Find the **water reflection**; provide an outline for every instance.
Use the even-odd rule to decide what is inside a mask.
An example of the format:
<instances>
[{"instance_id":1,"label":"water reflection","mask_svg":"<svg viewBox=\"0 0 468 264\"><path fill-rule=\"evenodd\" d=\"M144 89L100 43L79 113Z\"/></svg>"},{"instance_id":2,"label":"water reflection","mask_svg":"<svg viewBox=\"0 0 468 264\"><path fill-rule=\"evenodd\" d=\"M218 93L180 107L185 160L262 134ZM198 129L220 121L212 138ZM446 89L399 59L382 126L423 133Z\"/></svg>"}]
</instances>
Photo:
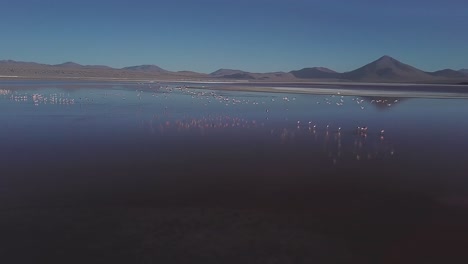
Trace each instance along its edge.
<instances>
[{"instance_id":1,"label":"water reflection","mask_svg":"<svg viewBox=\"0 0 468 264\"><path fill-rule=\"evenodd\" d=\"M174 132L193 132L196 134L203 136L210 132L212 132L230 129L242 129L246 130L264 126L264 123L259 123L255 120L247 120L243 118L227 116L219 116L215 117L211 116L199 118L200 119L193 118L189 118L182 120L177 120L167 119L163 116L154 115L150 121L143 121L144 126L153 134L159 132L160 135L169 134L174 134Z\"/></svg>"},{"instance_id":2,"label":"water reflection","mask_svg":"<svg viewBox=\"0 0 468 264\"><path fill-rule=\"evenodd\" d=\"M332 126L323 124L319 125L312 122L304 122L298 121L294 124L290 122L275 122L261 121L228 115L212 116L204 116L199 118L171 119L164 115L154 115L151 119L142 121L145 131L158 138L171 137L191 137L195 142L198 137L205 137L209 139L219 135L227 140L231 137L250 137L255 137L258 141L284 145L306 147L313 152L321 153L320 156L326 156L334 165L343 160L350 160L359 161L390 158L396 154L393 144L383 129L370 129L366 126L353 128L342 126Z\"/></svg>"}]
</instances>

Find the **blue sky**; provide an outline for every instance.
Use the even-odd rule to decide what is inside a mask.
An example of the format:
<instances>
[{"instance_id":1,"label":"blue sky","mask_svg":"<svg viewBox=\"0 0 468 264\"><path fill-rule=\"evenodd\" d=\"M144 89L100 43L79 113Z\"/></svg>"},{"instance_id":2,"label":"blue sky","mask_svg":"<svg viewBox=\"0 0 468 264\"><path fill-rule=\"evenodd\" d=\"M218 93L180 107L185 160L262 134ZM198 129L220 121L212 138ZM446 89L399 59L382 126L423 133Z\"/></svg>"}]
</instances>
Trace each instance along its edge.
<instances>
[{"instance_id":1,"label":"blue sky","mask_svg":"<svg viewBox=\"0 0 468 264\"><path fill-rule=\"evenodd\" d=\"M117 67L145 64L155 64L169 70L192 70L202 72L211 72L221 68L233 68L256 72L279 71L288 71L305 67L324 66L339 71L347 71L361 66L384 55L389 55L404 62L428 71L446 68L468 68L468 4L466 0L424 1L398 0L389 1L353 0L346 1L330 0L325 1L303 0L195 0L156 0L152 1L122 0L107 1L89 0L74 1L56 0L0 0L0 59L10 59L54 64L69 61L85 64L101 64Z\"/></svg>"}]
</instances>

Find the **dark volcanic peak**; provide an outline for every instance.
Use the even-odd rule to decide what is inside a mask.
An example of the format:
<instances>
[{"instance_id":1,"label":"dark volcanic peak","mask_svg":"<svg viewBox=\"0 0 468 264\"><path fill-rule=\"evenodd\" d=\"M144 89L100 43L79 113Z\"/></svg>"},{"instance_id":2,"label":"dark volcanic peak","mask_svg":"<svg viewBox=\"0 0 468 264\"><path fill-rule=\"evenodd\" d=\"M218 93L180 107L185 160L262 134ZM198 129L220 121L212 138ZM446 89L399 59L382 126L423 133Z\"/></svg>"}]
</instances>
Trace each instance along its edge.
<instances>
[{"instance_id":1,"label":"dark volcanic peak","mask_svg":"<svg viewBox=\"0 0 468 264\"><path fill-rule=\"evenodd\" d=\"M326 78L332 79L334 78L338 78L339 74L336 72L327 68L321 67L315 67L311 68L306 68L299 70L289 72L297 78L307 79Z\"/></svg>"},{"instance_id":2,"label":"dark volcanic peak","mask_svg":"<svg viewBox=\"0 0 468 264\"><path fill-rule=\"evenodd\" d=\"M65 62L65 63L53 65L52 66L60 67L73 68L79 68L83 67L83 66L74 62Z\"/></svg>"},{"instance_id":3,"label":"dark volcanic peak","mask_svg":"<svg viewBox=\"0 0 468 264\"><path fill-rule=\"evenodd\" d=\"M377 61L381 61L394 62L398 62L398 60L397 60L392 57L388 55L385 55L376 60Z\"/></svg>"},{"instance_id":4,"label":"dark volcanic peak","mask_svg":"<svg viewBox=\"0 0 468 264\"><path fill-rule=\"evenodd\" d=\"M410 66L405 64L387 55L385 55L367 65L375 65L375 66L380 68L389 67L395 67L399 68L403 70L412 70L408 67L414 68Z\"/></svg>"},{"instance_id":5,"label":"dark volcanic peak","mask_svg":"<svg viewBox=\"0 0 468 264\"><path fill-rule=\"evenodd\" d=\"M434 77L420 70L409 65L403 63L391 57L386 55L360 68L353 71L348 72L341 74L341 78L356 81L374 81L381 82L383 81L388 82L421 81L430 81L434 79Z\"/></svg>"},{"instance_id":6,"label":"dark volcanic peak","mask_svg":"<svg viewBox=\"0 0 468 264\"><path fill-rule=\"evenodd\" d=\"M458 71L457 71L450 69L443 69L445 70L441 70L433 72L428 72L428 74L432 75L432 76L448 78L462 78L467 77L465 73Z\"/></svg>"},{"instance_id":7,"label":"dark volcanic peak","mask_svg":"<svg viewBox=\"0 0 468 264\"><path fill-rule=\"evenodd\" d=\"M134 71L138 71L152 73L159 73L168 72L158 66L154 65L139 65L137 66L133 66L122 68L123 70Z\"/></svg>"},{"instance_id":8,"label":"dark volcanic peak","mask_svg":"<svg viewBox=\"0 0 468 264\"><path fill-rule=\"evenodd\" d=\"M459 72L461 72L465 74L468 74L468 69L460 69Z\"/></svg>"}]
</instances>

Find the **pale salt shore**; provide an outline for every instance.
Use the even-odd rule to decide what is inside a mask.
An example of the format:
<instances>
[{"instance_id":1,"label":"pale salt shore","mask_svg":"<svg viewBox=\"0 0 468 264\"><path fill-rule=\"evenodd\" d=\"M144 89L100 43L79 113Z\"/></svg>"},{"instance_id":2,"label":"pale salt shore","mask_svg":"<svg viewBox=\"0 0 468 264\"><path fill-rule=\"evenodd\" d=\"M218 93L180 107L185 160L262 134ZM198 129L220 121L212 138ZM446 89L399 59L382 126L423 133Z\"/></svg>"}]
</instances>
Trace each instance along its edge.
<instances>
[{"instance_id":1,"label":"pale salt shore","mask_svg":"<svg viewBox=\"0 0 468 264\"><path fill-rule=\"evenodd\" d=\"M410 90L406 91L398 90L397 91L387 90L352 89L340 87L329 88L317 87L309 87L305 88L299 87L264 86L263 86L222 86L202 87L204 88L216 90L244 91L249 92L266 92L289 93L306 94L329 95L338 95L336 94L347 96L376 96L387 97L418 98L441 98L468 99L468 86L464 85L458 85L454 87L466 87L466 93L456 92L423 91L418 91ZM385 86L389 88L392 87L405 86L407 85L399 84L391 85L389 84ZM424 85L426 86L437 87L437 85ZM448 86L447 84L442 87ZM414 85L418 87L418 84Z\"/></svg>"},{"instance_id":2,"label":"pale salt shore","mask_svg":"<svg viewBox=\"0 0 468 264\"><path fill-rule=\"evenodd\" d=\"M305 88L283 87L268 87L268 88L283 92L299 93L322 94L337 94L349 96L373 96L396 97L407 97L430 98L468 98L468 94L460 93L433 92L421 91L390 91L370 90L348 89L343 90L318 88Z\"/></svg>"}]
</instances>

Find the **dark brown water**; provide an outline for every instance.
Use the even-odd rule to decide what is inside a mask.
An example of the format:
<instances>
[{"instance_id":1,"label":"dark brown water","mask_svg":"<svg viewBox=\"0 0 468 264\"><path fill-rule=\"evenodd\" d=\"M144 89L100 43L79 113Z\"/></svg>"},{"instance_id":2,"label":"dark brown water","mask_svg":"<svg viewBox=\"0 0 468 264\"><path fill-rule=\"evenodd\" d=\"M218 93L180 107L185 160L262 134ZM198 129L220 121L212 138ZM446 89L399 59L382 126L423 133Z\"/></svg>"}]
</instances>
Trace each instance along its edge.
<instances>
[{"instance_id":1,"label":"dark brown water","mask_svg":"<svg viewBox=\"0 0 468 264\"><path fill-rule=\"evenodd\" d=\"M332 95L307 95L229 92L178 88L174 85L64 84L57 83L5 82L0 84L0 257L10 263L279 263L465 263L468 240L468 169L467 157L468 105L465 99L378 98Z\"/></svg>"}]
</instances>

